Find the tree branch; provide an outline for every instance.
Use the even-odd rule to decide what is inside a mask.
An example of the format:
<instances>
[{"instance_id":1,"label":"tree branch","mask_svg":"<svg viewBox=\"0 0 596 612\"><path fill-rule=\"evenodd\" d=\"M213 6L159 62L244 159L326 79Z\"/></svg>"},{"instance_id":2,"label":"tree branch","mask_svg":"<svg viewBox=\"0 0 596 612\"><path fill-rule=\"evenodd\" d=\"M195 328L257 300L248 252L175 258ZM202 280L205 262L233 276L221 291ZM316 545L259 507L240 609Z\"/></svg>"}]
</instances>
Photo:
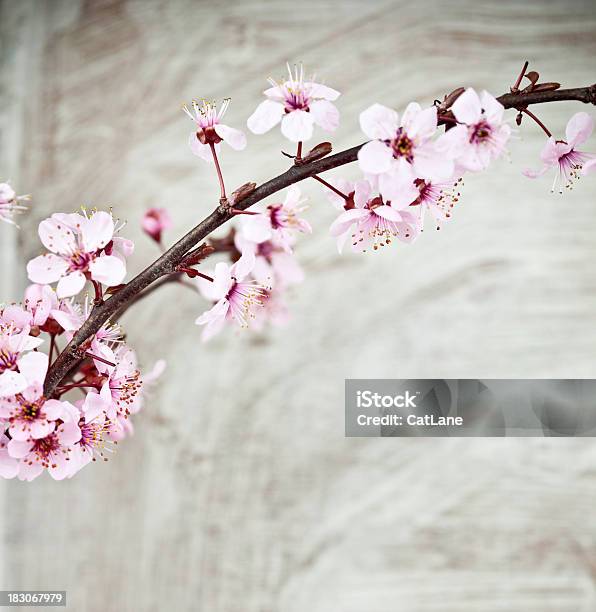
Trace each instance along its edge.
<instances>
[{"instance_id":1,"label":"tree branch","mask_svg":"<svg viewBox=\"0 0 596 612\"><path fill-rule=\"evenodd\" d=\"M77 362L83 358L84 354L82 347L86 340L98 331L106 321L117 318L117 315L145 289L160 278L173 274L188 252L211 233L234 216L230 208L220 205L202 221L109 299L94 308L92 313L49 369L44 386L44 395L50 398L55 389ZM280 175L264 183L244 199L234 204L234 208L244 210L273 194L305 179L355 161L363 143L346 150L303 165L296 165ZM554 91L520 92L507 93L497 98L506 108L522 109L529 105L560 101L577 101L596 105L596 84L588 87L568 89L558 89Z\"/></svg>"}]
</instances>

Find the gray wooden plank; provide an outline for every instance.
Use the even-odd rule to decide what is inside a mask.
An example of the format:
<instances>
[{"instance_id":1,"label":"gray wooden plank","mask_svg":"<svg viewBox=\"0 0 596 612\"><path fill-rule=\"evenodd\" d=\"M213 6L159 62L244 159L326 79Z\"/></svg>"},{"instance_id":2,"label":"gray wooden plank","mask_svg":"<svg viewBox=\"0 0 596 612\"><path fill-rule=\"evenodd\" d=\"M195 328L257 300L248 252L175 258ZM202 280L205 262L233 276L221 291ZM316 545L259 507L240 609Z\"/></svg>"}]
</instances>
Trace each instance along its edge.
<instances>
[{"instance_id":1,"label":"gray wooden plank","mask_svg":"<svg viewBox=\"0 0 596 612\"><path fill-rule=\"evenodd\" d=\"M317 230L298 247L308 280L292 295L293 322L260 338L231 332L204 349L192 321L204 306L194 296L166 288L125 321L129 337L146 365L163 356L169 361L168 374L136 422L137 431L108 464L89 467L70 482L0 483L4 500L3 584L11 588L66 588L73 611L210 610L236 612L353 610L586 612L594 608L595 531L593 518L596 451L588 440L356 440L343 438L343 379L347 377L593 377L596 346L596 288L593 271L596 184L587 178L566 198L550 196L547 183L524 180L518 170L537 161L542 138L535 126L526 125L506 161L486 175L465 180L464 199L453 224L416 242L372 257L338 256L326 230L334 215L315 185L304 185L312 200L308 215ZM301 60L341 91L342 126L334 140L338 149L359 142L357 113L375 100L402 107L412 98L427 103L460 83L505 92L526 57L546 76L573 86L593 82L596 18L592 2L313 2L160 2L26 2L4 4L11 33L25 32L13 46L20 69L3 65L2 78L20 104L9 129L18 133L1 158L36 201L15 247L2 233L3 257L17 253L21 264L40 250L34 234L38 221L53 211L108 204L130 222L125 232L139 243L131 268L138 270L156 253L136 225L145 207L160 204L173 209L176 237L212 207L218 194L215 179L185 148L189 126L179 105L194 96L232 97L229 122L238 126L258 104L266 75L281 75L285 60ZM246 154L226 153L222 163L230 185L266 178L285 167L278 133L250 139ZM544 109L544 119L561 131L576 106L560 104Z\"/></svg>"}]
</instances>

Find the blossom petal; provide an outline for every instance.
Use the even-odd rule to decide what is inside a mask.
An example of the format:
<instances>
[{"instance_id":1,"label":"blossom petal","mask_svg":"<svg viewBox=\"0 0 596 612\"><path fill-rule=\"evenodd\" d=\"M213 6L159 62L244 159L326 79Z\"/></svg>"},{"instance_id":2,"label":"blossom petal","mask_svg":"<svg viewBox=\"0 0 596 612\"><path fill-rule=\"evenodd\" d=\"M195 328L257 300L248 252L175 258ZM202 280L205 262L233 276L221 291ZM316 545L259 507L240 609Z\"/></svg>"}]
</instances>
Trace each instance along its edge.
<instances>
[{"instance_id":1,"label":"blossom petal","mask_svg":"<svg viewBox=\"0 0 596 612\"><path fill-rule=\"evenodd\" d=\"M315 123L324 130L330 132L335 131L339 125L339 112L335 105L326 100L319 100L310 104L310 111L313 116Z\"/></svg>"},{"instance_id":2,"label":"blossom petal","mask_svg":"<svg viewBox=\"0 0 596 612\"><path fill-rule=\"evenodd\" d=\"M29 261L27 265L27 271L29 279L34 283L49 284L58 281L66 272L69 266L68 262L61 257L52 253L39 256Z\"/></svg>"},{"instance_id":3,"label":"blossom petal","mask_svg":"<svg viewBox=\"0 0 596 612\"><path fill-rule=\"evenodd\" d=\"M341 214L332 224L329 231L330 235L336 237L344 233L356 222L369 216L370 210L357 208L348 210Z\"/></svg>"},{"instance_id":4,"label":"blossom petal","mask_svg":"<svg viewBox=\"0 0 596 612\"><path fill-rule=\"evenodd\" d=\"M205 312L196 319L195 322L196 325L203 325L208 324L220 318L225 317L229 309L229 302L227 299L223 298L216 303L213 307Z\"/></svg>"},{"instance_id":5,"label":"blossom petal","mask_svg":"<svg viewBox=\"0 0 596 612\"><path fill-rule=\"evenodd\" d=\"M102 256L95 259L89 266L91 277L95 280L109 287L119 285L123 281L126 274L126 268L123 262L118 258L114 256Z\"/></svg>"},{"instance_id":6,"label":"blossom petal","mask_svg":"<svg viewBox=\"0 0 596 612\"><path fill-rule=\"evenodd\" d=\"M256 243L261 243L271 238L272 232L271 224L267 215L265 213L257 215L252 215L247 217L242 224L242 235L247 240Z\"/></svg>"},{"instance_id":7,"label":"blossom petal","mask_svg":"<svg viewBox=\"0 0 596 612\"><path fill-rule=\"evenodd\" d=\"M402 217L399 212L390 206L385 205L374 208L374 214L379 216L390 221L397 222L402 222Z\"/></svg>"},{"instance_id":8,"label":"blossom petal","mask_svg":"<svg viewBox=\"0 0 596 612\"><path fill-rule=\"evenodd\" d=\"M46 421L37 420L32 423L30 427L30 434L31 438L36 439L40 439L45 437L55 430L55 423Z\"/></svg>"},{"instance_id":9,"label":"blossom petal","mask_svg":"<svg viewBox=\"0 0 596 612\"><path fill-rule=\"evenodd\" d=\"M390 148L385 144L379 140L374 140L365 144L358 152L358 158L360 167L363 172L374 174L382 174L390 170L392 163L393 156Z\"/></svg>"},{"instance_id":10,"label":"blossom petal","mask_svg":"<svg viewBox=\"0 0 596 612\"><path fill-rule=\"evenodd\" d=\"M399 116L396 111L380 104L375 103L362 112L359 117L360 126L365 135L372 139L382 139L380 140L390 139L394 136L399 124Z\"/></svg>"},{"instance_id":11,"label":"blossom petal","mask_svg":"<svg viewBox=\"0 0 596 612\"><path fill-rule=\"evenodd\" d=\"M76 271L65 276L60 279L56 288L56 293L59 298L64 298L76 295L82 290L86 283L86 277L82 272Z\"/></svg>"},{"instance_id":12,"label":"blossom petal","mask_svg":"<svg viewBox=\"0 0 596 612\"><path fill-rule=\"evenodd\" d=\"M426 140L431 138L434 134L437 128L437 108L433 106L428 108L421 110L414 115L411 120L408 129L408 135L414 139Z\"/></svg>"},{"instance_id":13,"label":"blossom petal","mask_svg":"<svg viewBox=\"0 0 596 612\"><path fill-rule=\"evenodd\" d=\"M216 124L214 127L216 133L221 138L235 150L243 150L246 146L247 143L246 136L242 131L235 129L223 124Z\"/></svg>"},{"instance_id":14,"label":"blossom petal","mask_svg":"<svg viewBox=\"0 0 596 612\"><path fill-rule=\"evenodd\" d=\"M230 270L232 277L239 281L243 280L252 270L254 266L255 262L255 257L254 252L247 251L242 253L241 257L233 264Z\"/></svg>"},{"instance_id":15,"label":"blossom petal","mask_svg":"<svg viewBox=\"0 0 596 612\"><path fill-rule=\"evenodd\" d=\"M28 384L31 385L35 383L43 384L48 367L48 356L41 352L32 351L22 356L18 361L18 367L20 372L26 379Z\"/></svg>"},{"instance_id":16,"label":"blossom petal","mask_svg":"<svg viewBox=\"0 0 596 612\"><path fill-rule=\"evenodd\" d=\"M586 141L590 136L593 130L594 124L592 117L587 112L578 112L571 117L566 127L566 137L567 143L573 147Z\"/></svg>"},{"instance_id":17,"label":"blossom petal","mask_svg":"<svg viewBox=\"0 0 596 612\"><path fill-rule=\"evenodd\" d=\"M482 108L479 96L473 88L467 88L464 93L460 95L454 103L451 110L458 121L470 125L477 123L480 119L482 114Z\"/></svg>"},{"instance_id":18,"label":"blossom petal","mask_svg":"<svg viewBox=\"0 0 596 612\"><path fill-rule=\"evenodd\" d=\"M312 136L314 119L311 114L302 110L294 110L284 116L282 120L281 129L283 135L291 141L293 142L308 141Z\"/></svg>"},{"instance_id":19,"label":"blossom petal","mask_svg":"<svg viewBox=\"0 0 596 612\"><path fill-rule=\"evenodd\" d=\"M27 379L21 374L12 370L8 370L0 374L0 397L7 397L22 392L27 386Z\"/></svg>"},{"instance_id":20,"label":"blossom petal","mask_svg":"<svg viewBox=\"0 0 596 612\"><path fill-rule=\"evenodd\" d=\"M98 211L93 214L83 223L81 231L81 239L82 245L85 251L91 253L103 248L112 240L114 229L114 223L112 215L104 211Z\"/></svg>"},{"instance_id":21,"label":"blossom petal","mask_svg":"<svg viewBox=\"0 0 596 612\"><path fill-rule=\"evenodd\" d=\"M483 90L480 96L481 106L489 123L501 123L505 109L503 105L491 94L485 90Z\"/></svg>"},{"instance_id":22,"label":"blossom petal","mask_svg":"<svg viewBox=\"0 0 596 612\"><path fill-rule=\"evenodd\" d=\"M390 201L392 206L399 210L407 207L419 197L420 193L414 182L415 177L412 173L407 162L397 167L397 171L385 174L380 176L379 185L379 189L386 201Z\"/></svg>"},{"instance_id":23,"label":"blossom petal","mask_svg":"<svg viewBox=\"0 0 596 612\"><path fill-rule=\"evenodd\" d=\"M117 253L121 253L125 257L131 256L134 252L134 241L120 237L114 237L112 241L114 250ZM162 221L162 229L166 229L169 228L171 223L168 220L168 224Z\"/></svg>"},{"instance_id":24,"label":"blossom petal","mask_svg":"<svg viewBox=\"0 0 596 612\"><path fill-rule=\"evenodd\" d=\"M77 245L75 236L72 230L64 224L52 217L44 220L39 224L38 233L42 243L46 248L54 253L65 255L69 254L75 249Z\"/></svg>"},{"instance_id":25,"label":"blossom petal","mask_svg":"<svg viewBox=\"0 0 596 612\"><path fill-rule=\"evenodd\" d=\"M307 90L310 97L315 99L317 98L332 101L336 100L341 94L336 90L328 86L313 82L305 82L304 85Z\"/></svg>"},{"instance_id":26,"label":"blossom petal","mask_svg":"<svg viewBox=\"0 0 596 612\"><path fill-rule=\"evenodd\" d=\"M414 161L414 171L417 177L434 180L439 182L448 180L452 177L454 169L454 162L448 156L444 155L438 150L433 142L428 142L423 145L416 148L416 153Z\"/></svg>"},{"instance_id":27,"label":"blossom petal","mask_svg":"<svg viewBox=\"0 0 596 612\"><path fill-rule=\"evenodd\" d=\"M247 120L247 126L252 133L257 134L262 134L267 132L280 122L284 113L284 106L279 102L272 100L264 100Z\"/></svg>"},{"instance_id":28,"label":"blossom petal","mask_svg":"<svg viewBox=\"0 0 596 612\"><path fill-rule=\"evenodd\" d=\"M47 468L49 475L55 480L62 480L72 475L79 466L74 462L72 453L65 454L67 455L60 454L55 459Z\"/></svg>"},{"instance_id":29,"label":"blossom petal","mask_svg":"<svg viewBox=\"0 0 596 612\"><path fill-rule=\"evenodd\" d=\"M364 207L370 198L372 189L370 182L366 180L360 180L355 183L353 188L354 193L353 197L356 208L364 208Z\"/></svg>"},{"instance_id":30,"label":"blossom petal","mask_svg":"<svg viewBox=\"0 0 596 612\"><path fill-rule=\"evenodd\" d=\"M12 457L17 459L25 457L29 452L34 444L30 441L24 441L12 439L8 442L7 446L8 454Z\"/></svg>"},{"instance_id":31,"label":"blossom petal","mask_svg":"<svg viewBox=\"0 0 596 612\"><path fill-rule=\"evenodd\" d=\"M196 132L191 132L189 136L189 146L193 154L199 157L205 161L212 163L213 162L213 158L211 150L209 146L200 142L197 137ZM219 151L219 144L216 144L215 146L217 154Z\"/></svg>"},{"instance_id":32,"label":"blossom petal","mask_svg":"<svg viewBox=\"0 0 596 612\"><path fill-rule=\"evenodd\" d=\"M73 422L65 422L58 428L57 433L59 439L61 444L65 446L69 446L77 442L81 439L81 431L77 423Z\"/></svg>"},{"instance_id":33,"label":"blossom petal","mask_svg":"<svg viewBox=\"0 0 596 612\"><path fill-rule=\"evenodd\" d=\"M1 320L6 323L12 323L16 329L20 329L24 328L32 323L32 316L30 312L18 305L10 305L5 307L1 313Z\"/></svg>"},{"instance_id":34,"label":"blossom petal","mask_svg":"<svg viewBox=\"0 0 596 612\"><path fill-rule=\"evenodd\" d=\"M38 477L42 473L44 469L41 463L35 462L20 462L19 467L18 480L31 481Z\"/></svg>"}]
</instances>

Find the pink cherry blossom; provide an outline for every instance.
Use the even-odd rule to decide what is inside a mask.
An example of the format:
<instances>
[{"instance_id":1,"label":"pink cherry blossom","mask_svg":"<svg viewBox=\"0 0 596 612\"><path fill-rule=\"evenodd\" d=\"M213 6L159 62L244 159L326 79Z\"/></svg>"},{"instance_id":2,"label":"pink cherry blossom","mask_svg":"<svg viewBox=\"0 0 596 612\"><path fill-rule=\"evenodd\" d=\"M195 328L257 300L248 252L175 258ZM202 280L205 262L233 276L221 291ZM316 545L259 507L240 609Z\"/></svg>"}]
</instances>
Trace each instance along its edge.
<instances>
[{"instance_id":1,"label":"pink cherry blossom","mask_svg":"<svg viewBox=\"0 0 596 612\"><path fill-rule=\"evenodd\" d=\"M43 397L41 385L36 383L26 388L23 392L7 398L0 398L0 416L7 421L9 425L8 429L11 439L20 441L33 440L43 438L55 430L56 422L60 419L68 418L70 405L65 407L64 402L52 399L47 400Z\"/></svg>"},{"instance_id":2,"label":"pink cherry blossom","mask_svg":"<svg viewBox=\"0 0 596 612\"><path fill-rule=\"evenodd\" d=\"M578 179L586 162L593 157L593 154L577 150L576 146L586 142L593 130L593 119L586 112L578 112L569 121L566 128L566 140L555 140L551 135L541 152L541 158L544 164L542 169L535 171L527 169L522 173L529 178L536 178L541 176L551 169L555 168L555 175L552 186L551 191L555 191L558 183L562 184L558 191L562 193L563 186L569 190L572 186L574 181Z\"/></svg>"},{"instance_id":3,"label":"pink cherry blossom","mask_svg":"<svg viewBox=\"0 0 596 612\"><path fill-rule=\"evenodd\" d=\"M150 208L145 213L141 222L142 228L150 237L158 243L161 243L162 232L168 229L172 226L172 219L166 208Z\"/></svg>"},{"instance_id":4,"label":"pink cherry blossom","mask_svg":"<svg viewBox=\"0 0 596 612\"><path fill-rule=\"evenodd\" d=\"M459 200L461 194L460 190L463 181L461 178L453 182L444 182L440 183L418 179L415 184L419 190L419 197L410 205L414 211L418 214L418 227L421 232L424 225L424 217L426 213L429 213L437 225L437 229L440 229L441 223L449 221L452 215L452 210Z\"/></svg>"},{"instance_id":5,"label":"pink cherry blossom","mask_svg":"<svg viewBox=\"0 0 596 612\"><path fill-rule=\"evenodd\" d=\"M242 231L245 238L250 241L258 243L273 239L278 244L282 246L287 252L291 252L295 232L306 233L311 233L312 229L309 223L298 215L308 208L304 204L305 200L301 195L300 189L296 184L288 188L284 203L269 205L261 214L249 216L243 220ZM255 207L254 211L261 210Z\"/></svg>"},{"instance_id":6,"label":"pink cherry blossom","mask_svg":"<svg viewBox=\"0 0 596 612\"><path fill-rule=\"evenodd\" d=\"M0 322L6 325L12 324L15 329L21 330L26 328L41 327L46 323L52 309L58 306L58 300L56 294L50 286L32 284L26 290L23 305L17 304L7 306L0 310Z\"/></svg>"},{"instance_id":7,"label":"pink cherry blossom","mask_svg":"<svg viewBox=\"0 0 596 612\"><path fill-rule=\"evenodd\" d=\"M262 134L268 131L281 122L281 133L292 142L308 141L312 136L315 124L328 132L334 131L339 126L339 112L333 103L341 93L331 88L313 81L305 81L303 66L295 67L294 74L288 64L288 79L279 83L269 78L271 87L263 92L267 99L261 103L247 121L248 128L255 134Z\"/></svg>"},{"instance_id":8,"label":"pink cherry blossom","mask_svg":"<svg viewBox=\"0 0 596 612\"><path fill-rule=\"evenodd\" d=\"M14 218L15 215L24 211L28 208L20 203L30 199L30 195L25 195L17 196L16 193L10 184L6 183L0 183L0 220L10 224L15 225Z\"/></svg>"},{"instance_id":9,"label":"pink cherry blossom","mask_svg":"<svg viewBox=\"0 0 596 612\"><path fill-rule=\"evenodd\" d=\"M500 157L506 150L506 144L511 134L511 127L503 122L504 108L500 102L486 91L482 91L480 97L473 88L469 88L457 98L451 109L458 123L444 134L437 143L438 148L451 158L456 159L458 163L463 169L471 171L479 171L488 168L491 161Z\"/></svg>"},{"instance_id":10,"label":"pink cherry blossom","mask_svg":"<svg viewBox=\"0 0 596 612\"><path fill-rule=\"evenodd\" d=\"M98 398L90 417L95 417L100 411L104 411L107 417L114 422L119 415L125 418L130 414L138 412L140 408L142 381L141 373L138 368L136 354L131 348L123 343L115 348L103 344L96 347L98 355L106 361L111 362L114 366L107 365L104 361L94 360L95 368L106 378Z\"/></svg>"},{"instance_id":11,"label":"pink cherry blossom","mask_svg":"<svg viewBox=\"0 0 596 612\"><path fill-rule=\"evenodd\" d=\"M341 213L331 226L330 234L338 239L338 250L341 252L347 239L351 237L351 246L354 251L365 251L372 246L373 250L377 250L380 246L389 245L394 237L406 242L412 242L417 237L417 228L416 217L406 206L399 209L387 204L381 196L373 196L372 186L369 181L363 180L347 186L348 195L353 199L354 207L349 207Z\"/></svg>"},{"instance_id":12,"label":"pink cherry blossom","mask_svg":"<svg viewBox=\"0 0 596 612\"><path fill-rule=\"evenodd\" d=\"M109 442L108 435L110 427L110 421L106 417L104 413L100 413L92 418L88 418L83 414L80 419L78 425L81 432L81 437L74 445L72 449L72 456L71 460L78 470L89 463L98 459L107 460L103 453L106 450L112 451L112 447Z\"/></svg>"},{"instance_id":13,"label":"pink cherry blossom","mask_svg":"<svg viewBox=\"0 0 596 612\"><path fill-rule=\"evenodd\" d=\"M221 123L222 118L228 109L230 102L229 98L224 100L219 112L214 102L192 100L191 109L187 106L183 106L183 111L196 123L196 129L189 135L189 145L193 153L205 161L212 162L213 158L211 144L215 147L216 154L220 149L220 143L224 141L235 150L243 150L246 146L246 135L241 131Z\"/></svg>"},{"instance_id":14,"label":"pink cherry blossom","mask_svg":"<svg viewBox=\"0 0 596 612\"><path fill-rule=\"evenodd\" d=\"M224 262L220 262L216 265L212 282L197 278L197 283L202 294L208 299L215 302L214 306L196 319L195 324L205 326L202 336L202 341L207 341L221 331L226 321L234 321L242 327L248 327L249 323L254 317L255 308L262 305L262 299L264 292L267 288L253 280L245 280L249 275L254 267L255 259L253 255L247 252L242 255L239 260L231 266Z\"/></svg>"},{"instance_id":15,"label":"pink cherry blossom","mask_svg":"<svg viewBox=\"0 0 596 612\"><path fill-rule=\"evenodd\" d=\"M74 446L81 438L81 432L77 423L71 420L60 422L53 431L43 438L23 440L11 439L7 445L8 454L13 458L19 460L19 466L18 479L30 481L36 478L46 469L54 480L61 480L72 475L74 466L72 461ZM74 406L70 405L70 410L78 412Z\"/></svg>"},{"instance_id":16,"label":"pink cherry blossom","mask_svg":"<svg viewBox=\"0 0 596 612\"><path fill-rule=\"evenodd\" d=\"M0 322L0 398L11 396L21 392L35 382L42 382L47 368L47 357L42 353L28 352L36 348L43 343L43 339L34 337L29 335L29 327L17 330L12 323L6 324Z\"/></svg>"},{"instance_id":17,"label":"pink cherry blossom","mask_svg":"<svg viewBox=\"0 0 596 612\"><path fill-rule=\"evenodd\" d=\"M258 243L248 240L241 230L235 234L235 245L241 253L248 253L256 259L251 275L261 285L281 288L300 283L304 280L304 274L295 257L284 248L273 240L268 239Z\"/></svg>"},{"instance_id":18,"label":"pink cherry blossom","mask_svg":"<svg viewBox=\"0 0 596 612\"><path fill-rule=\"evenodd\" d=\"M28 263L27 268L29 278L33 283L50 284L58 281L56 292L59 298L75 295L81 291L89 279L108 286L115 286L122 282L126 274L125 257L132 252L133 246L131 242L114 236L116 229L111 213L100 211L89 214L65 214L57 213L40 223L39 234L41 241L50 252L35 258Z\"/></svg>"},{"instance_id":19,"label":"pink cherry blossom","mask_svg":"<svg viewBox=\"0 0 596 612\"><path fill-rule=\"evenodd\" d=\"M389 193L393 176L398 171L402 174L408 172L413 179L420 178L439 180L446 180L451 177L454 167L453 161L441 153L432 139L437 129L437 109L433 107L422 109L419 104L413 102L408 105L400 121L398 113L391 109L379 104L374 104L360 114L360 125L363 132L372 140L364 145L357 154L361 170L367 174L381 175L381 189Z\"/></svg>"}]
</instances>

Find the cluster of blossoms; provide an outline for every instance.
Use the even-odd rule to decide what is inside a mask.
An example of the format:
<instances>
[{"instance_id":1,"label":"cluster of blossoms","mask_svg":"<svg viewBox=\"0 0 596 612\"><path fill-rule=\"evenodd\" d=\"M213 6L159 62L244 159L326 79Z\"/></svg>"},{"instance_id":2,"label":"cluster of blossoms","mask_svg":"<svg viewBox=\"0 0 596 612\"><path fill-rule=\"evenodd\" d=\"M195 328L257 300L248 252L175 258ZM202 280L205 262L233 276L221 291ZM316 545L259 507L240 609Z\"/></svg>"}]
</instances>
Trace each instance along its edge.
<instances>
[{"instance_id":1,"label":"cluster of blossoms","mask_svg":"<svg viewBox=\"0 0 596 612\"><path fill-rule=\"evenodd\" d=\"M122 290L127 259L135 250L132 242L118 235L124 224L116 223L110 211L53 214L39 224L39 236L47 251L27 263L30 284L21 303L0 306L0 477L33 480L46 469L55 480L70 477L89 462L105 456L119 440L132 432L131 416L141 409L146 389L165 369L162 360L147 374L141 374L134 351L125 342L118 324L107 322L81 342L75 338L77 365L45 397L44 384L49 368L73 338L107 296ZM488 92L462 88L426 108L413 101L401 113L377 103L360 113L359 124L368 141L358 149L359 179L351 181L340 179L325 180L313 172L305 174L323 185L325 196L338 212L329 229L341 253L347 243L354 252L374 251L396 240L410 243L420 236L428 215L438 228L451 218L466 173L482 172L504 154L513 129L504 119L504 106ZM305 278L293 252L299 235L313 232L303 215L307 203L296 183L288 187L284 195L268 203L245 203L257 187L248 182L228 197L219 158L223 142L238 152L248 145L245 133L222 122L230 103L227 98L220 107L203 99L182 108L194 124L188 140L191 152L214 166L221 190L218 210L238 221L225 237L210 238L175 261L175 269L166 280L178 281L199 293L209 306L194 322L202 328L202 340L209 340L227 325L260 329L267 322L282 323L287 319L286 292ZM332 145L321 142L303 156L303 145L314 136L315 126L331 133L339 126L338 91L305 76L302 68L288 68L288 76L279 82L271 79L265 97L247 121L248 130L261 135L280 124L282 135L297 146L293 161L297 168L327 156ZM523 102L518 109L517 124L525 115L536 121L549 137L541 153L543 168L523 172L533 179L555 169L553 188L570 188L579 176L596 170L596 156L577 149L592 135L593 119L583 111L570 118L564 139L557 140ZM150 208L141 221L142 230L163 249L163 233L173 226L168 209ZM0 183L0 220L12 223L28 196L17 196L10 184ZM511 92L519 92L518 86L524 74L532 83L524 92L557 90L557 83L537 84L538 74L525 72L527 63ZM211 268L196 268L208 255L224 256ZM86 288L93 290L93 297L78 298Z\"/></svg>"},{"instance_id":2,"label":"cluster of blossoms","mask_svg":"<svg viewBox=\"0 0 596 612\"><path fill-rule=\"evenodd\" d=\"M141 409L146 388L163 370L164 362L158 362L150 374L141 374L134 351L124 343L120 327L106 323L86 344L79 364L49 397L44 396L44 381L50 362L58 355L60 343L67 343L90 316L92 308L88 296L77 302L74 296L83 290L88 281L94 286L96 299L101 299L105 287L113 287L122 282L126 272L125 259L133 250L132 242L115 235L118 228L109 212L96 211L91 213L56 214L40 223L39 235L48 252L30 261L27 267L32 284L26 289L22 303L0 306L0 476L7 478L17 477L22 480L33 480L45 470L55 479L69 478L90 462L106 456L117 442L133 432L130 416Z\"/></svg>"}]
</instances>

